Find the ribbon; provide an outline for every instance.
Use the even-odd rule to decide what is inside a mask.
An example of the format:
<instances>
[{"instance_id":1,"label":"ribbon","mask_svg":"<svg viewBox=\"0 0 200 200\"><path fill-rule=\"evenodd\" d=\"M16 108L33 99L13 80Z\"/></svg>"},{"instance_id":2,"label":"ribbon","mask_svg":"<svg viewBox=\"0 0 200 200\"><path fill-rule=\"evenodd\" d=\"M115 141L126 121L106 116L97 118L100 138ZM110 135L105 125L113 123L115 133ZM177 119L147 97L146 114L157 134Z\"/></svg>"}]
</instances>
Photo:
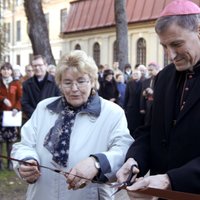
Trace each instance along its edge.
<instances>
[{"instance_id":1,"label":"ribbon","mask_svg":"<svg viewBox=\"0 0 200 200\"><path fill-rule=\"evenodd\" d=\"M159 189L155 188L148 187L146 188L135 191L131 191L133 192L147 195L165 199L170 200L200 200L200 195L198 194L188 193L176 191ZM0 154L0 158L2 158L15 161L18 162L28 165L34 165L34 164L21 160L1 155ZM36 165L39 167L45 168L64 175L70 174L69 172L65 172L61 170L52 168L46 166L40 165ZM102 184L102 182L94 181L81 176L73 175L80 178L85 179L94 183L98 183ZM112 184L108 183L107 185L110 185L112 188ZM129 192L131 192L130 190Z\"/></svg>"},{"instance_id":2,"label":"ribbon","mask_svg":"<svg viewBox=\"0 0 200 200\"><path fill-rule=\"evenodd\" d=\"M149 187L147 188L135 191L134 192L147 195L152 196L153 196L165 199L172 200L200 200L200 195L196 194L182 192L169 190L164 190L155 188L151 188Z\"/></svg>"}]
</instances>

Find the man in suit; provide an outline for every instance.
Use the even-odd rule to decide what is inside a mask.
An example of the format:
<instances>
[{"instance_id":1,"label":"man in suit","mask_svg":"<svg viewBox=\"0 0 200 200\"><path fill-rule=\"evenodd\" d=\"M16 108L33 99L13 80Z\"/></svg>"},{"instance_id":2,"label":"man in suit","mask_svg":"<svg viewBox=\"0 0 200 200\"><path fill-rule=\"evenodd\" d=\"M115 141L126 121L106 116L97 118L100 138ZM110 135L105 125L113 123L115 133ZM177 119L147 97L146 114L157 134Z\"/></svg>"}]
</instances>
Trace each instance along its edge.
<instances>
[{"instance_id":1,"label":"man in suit","mask_svg":"<svg viewBox=\"0 0 200 200\"><path fill-rule=\"evenodd\" d=\"M54 77L47 72L48 66L44 57L40 55L35 55L32 61L32 67L34 72L34 76L23 82L23 89L22 102L21 100L22 105L22 109L26 117L26 120L30 118L37 105L38 102L46 98L60 95L60 91L56 84L54 80Z\"/></svg>"},{"instance_id":2,"label":"man in suit","mask_svg":"<svg viewBox=\"0 0 200 200\"><path fill-rule=\"evenodd\" d=\"M187 0L175 0L170 2L162 12L156 23L155 28L161 43L169 57L172 63L165 67L157 76L154 87L154 99L151 114L151 123L136 130L138 137L128 150L125 163L117 173L118 181L121 182L125 180L130 172L132 164L138 165L139 172L134 166L132 171L138 173L139 179L127 189L133 192L129 192L130 198L135 200L140 199L151 199L153 198L134 193L134 190L150 187L200 194L200 132L199 134L200 126L200 8L192 2ZM150 171L150 176L145 176L148 171Z\"/></svg>"}]
</instances>

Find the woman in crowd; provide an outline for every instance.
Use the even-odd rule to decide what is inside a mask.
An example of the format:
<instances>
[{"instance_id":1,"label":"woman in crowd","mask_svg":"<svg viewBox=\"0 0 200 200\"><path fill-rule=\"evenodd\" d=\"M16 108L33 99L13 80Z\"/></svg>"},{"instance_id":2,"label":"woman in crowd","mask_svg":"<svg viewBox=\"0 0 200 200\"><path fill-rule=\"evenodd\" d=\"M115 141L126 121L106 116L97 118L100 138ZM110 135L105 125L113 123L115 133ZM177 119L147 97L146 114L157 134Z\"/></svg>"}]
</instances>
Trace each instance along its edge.
<instances>
[{"instance_id":1,"label":"woman in crowd","mask_svg":"<svg viewBox=\"0 0 200 200\"><path fill-rule=\"evenodd\" d=\"M124 101L125 97L126 85L124 82L124 77L122 73L118 74L116 74L116 80L117 88L119 92L118 105L120 105L123 109L124 107Z\"/></svg>"},{"instance_id":2,"label":"woman in crowd","mask_svg":"<svg viewBox=\"0 0 200 200\"><path fill-rule=\"evenodd\" d=\"M35 164L35 166L21 164L14 161L14 166L20 177L30 183L27 194L27 200L34 200L43 199L54 200L101 200L115 199L112 196L113 190L105 184L92 183L90 180L95 180L102 183L114 180L116 172L120 167L124 161L124 157L129 146L133 141L127 128L127 124L124 112L119 106L98 96L96 91L98 88L98 69L93 59L87 56L85 52L79 50L75 50L61 59L58 65L56 75L56 81L63 95L60 97L55 97L49 98L40 102L29 121L22 127L21 134L21 142L15 144L12 151L12 157L26 161ZM60 169L70 173L66 177L60 174L39 167L39 165L43 165Z\"/></svg>"},{"instance_id":3,"label":"woman in crowd","mask_svg":"<svg viewBox=\"0 0 200 200\"><path fill-rule=\"evenodd\" d=\"M119 97L119 92L117 88L117 84L115 79L114 78L114 74L113 70L109 69L105 69L107 70L104 70L103 77L103 81L100 82L100 87L98 92L100 96L104 98L105 99L109 100L113 102L118 103Z\"/></svg>"},{"instance_id":4,"label":"woman in crowd","mask_svg":"<svg viewBox=\"0 0 200 200\"><path fill-rule=\"evenodd\" d=\"M17 127L5 127L2 125L3 111L12 111L12 115L16 115L19 110L21 110L21 105L20 100L22 95L22 91L21 84L18 80L13 80L13 69L11 64L9 63L4 63L0 68L0 76L1 74L0 81L0 123L1 121L0 130L0 154L2 154L3 143L6 143L6 147L7 155L10 156L10 152L12 147L13 141L14 143L17 139L17 133L18 135ZM8 159L7 166L8 169L12 169L12 165L10 161ZM0 160L0 169L3 168L2 163Z\"/></svg>"}]
</instances>

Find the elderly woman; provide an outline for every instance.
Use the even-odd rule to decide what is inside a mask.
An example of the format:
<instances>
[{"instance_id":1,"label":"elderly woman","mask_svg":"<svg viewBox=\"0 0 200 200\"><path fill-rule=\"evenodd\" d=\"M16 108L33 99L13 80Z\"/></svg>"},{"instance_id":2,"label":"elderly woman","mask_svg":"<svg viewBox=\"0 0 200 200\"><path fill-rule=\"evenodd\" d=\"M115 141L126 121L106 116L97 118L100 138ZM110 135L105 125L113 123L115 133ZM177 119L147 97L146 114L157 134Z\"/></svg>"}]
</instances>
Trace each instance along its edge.
<instances>
[{"instance_id":1,"label":"elderly woman","mask_svg":"<svg viewBox=\"0 0 200 200\"><path fill-rule=\"evenodd\" d=\"M34 200L46 199L50 200L96 200L100 199L102 200L113 199L112 195L113 191L108 185L104 184L93 183L88 180L95 180L100 183L114 180L116 172L123 163L125 155L129 146L133 141L127 128L127 124L124 112L119 106L114 103L99 97L96 91L98 87L98 69L93 59L87 56L84 51L76 50L65 56L59 62L56 74L56 81L64 96L49 98L40 102L29 121L22 127L21 134L21 142L15 144L12 151L12 157L19 159L23 159L38 166L26 165L14 162L14 167L19 176L30 183L27 194L27 200ZM67 177L39 167L39 165L43 165L56 168L70 173Z\"/></svg>"}]
</instances>

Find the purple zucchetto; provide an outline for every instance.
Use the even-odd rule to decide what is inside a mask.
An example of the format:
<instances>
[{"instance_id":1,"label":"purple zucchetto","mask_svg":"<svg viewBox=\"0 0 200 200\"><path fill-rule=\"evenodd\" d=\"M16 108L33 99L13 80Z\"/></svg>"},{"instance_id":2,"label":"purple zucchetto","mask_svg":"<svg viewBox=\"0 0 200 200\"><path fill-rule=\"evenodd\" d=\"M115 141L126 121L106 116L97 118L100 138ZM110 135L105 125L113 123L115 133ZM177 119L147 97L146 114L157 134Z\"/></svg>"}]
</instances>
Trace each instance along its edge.
<instances>
[{"instance_id":1,"label":"purple zucchetto","mask_svg":"<svg viewBox=\"0 0 200 200\"><path fill-rule=\"evenodd\" d=\"M174 0L166 6L159 16L160 17L167 16L182 15L199 14L200 14L200 10L199 6L192 2L193 1L185 0Z\"/></svg>"}]
</instances>

